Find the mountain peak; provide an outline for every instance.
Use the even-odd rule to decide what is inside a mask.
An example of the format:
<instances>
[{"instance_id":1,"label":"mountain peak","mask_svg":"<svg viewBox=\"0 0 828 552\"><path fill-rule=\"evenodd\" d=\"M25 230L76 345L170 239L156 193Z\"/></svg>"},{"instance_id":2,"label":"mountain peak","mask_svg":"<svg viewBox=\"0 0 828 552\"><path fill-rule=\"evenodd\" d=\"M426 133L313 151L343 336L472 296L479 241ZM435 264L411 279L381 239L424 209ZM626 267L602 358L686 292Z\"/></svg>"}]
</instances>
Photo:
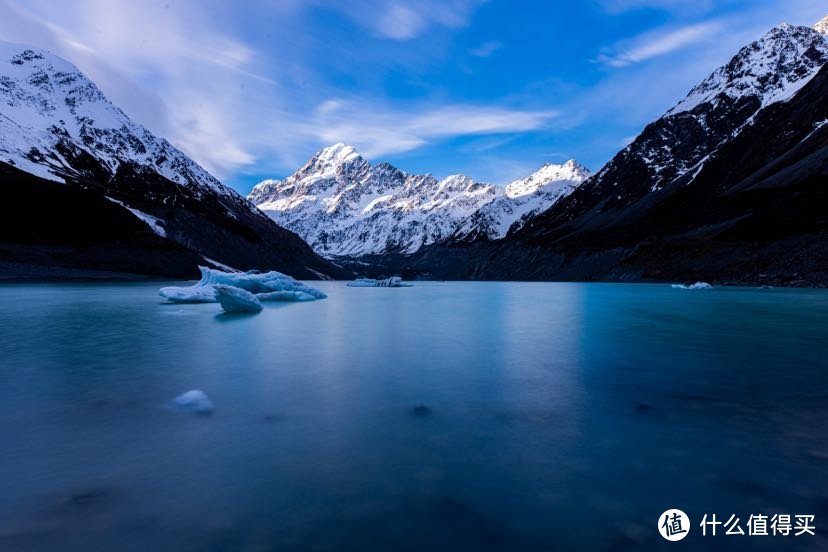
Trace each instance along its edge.
<instances>
[{"instance_id":1,"label":"mountain peak","mask_svg":"<svg viewBox=\"0 0 828 552\"><path fill-rule=\"evenodd\" d=\"M535 193L539 190L551 185L557 185L563 182L568 183L575 182L579 184L588 178L591 174L589 170L574 159L570 159L563 164L546 163L537 171L526 178L514 181L506 186L505 193L507 197L514 198Z\"/></svg>"},{"instance_id":2,"label":"mountain peak","mask_svg":"<svg viewBox=\"0 0 828 552\"><path fill-rule=\"evenodd\" d=\"M828 58L828 44L822 35L813 28L782 23L757 40L741 49L727 64L720 67L698 85L682 100L667 112L667 116L693 111L698 106L705 104L716 105L723 100L738 100L751 96L757 97L763 106L790 98L815 75Z\"/></svg>"},{"instance_id":3,"label":"mountain peak","mask_svg":"<svg viewBox=\"0 0 828 552\"><path fill-rule=\"evenodd\" d=\"M338 142L319 151L314 157L319 160L322 161L335 164L340 164L361 156L355 149L355 148L342 142Z\"/></svg>"},{"instance_id":4,"label":"mountain peak","mask_svg":"<svg viewBox=\"0 0 828 552\"><path fill-rule=\"evenodd\" d=\"M165 140L155 136L142 126L128 118L119 108L110 102L93 82L68 61L41 48L0 41L0 161L45 179L63 181L89 177L76 161L87 156L100 162L105 169L113 174L126 162L150 168L171 182L196 189L206 186L224 195L232 193L200 166Z\"/></svg>"},{"instance_id":5,"label":"mountain peak","mask_svg":"<svg viewBox=\"0 0 828 552\"><path fill-rule=\"evenodd\" d=\"M349 172L363 166L367 166L368 162L352 147L342 142L338 142L320 150L311 157L302 168L297 171L293 180L299 180L308 176L314 176L320 179L334 178L338 173Z\"/></svg>"},{"instance_id":6,"label":"mountain peak","mask_svg":"<svg viewBox=\"0 0 828 552\"><path fill-rule=\"evenodd\" d=\"M0 60L7 61L19 66L30 63L38 63L50 58L50 61L55 61L61 64L66 68L70 67L77 72L77 69L67 61L55 55L44 49L25 44L2 41L0 41Z\"/></svg>"},{"instance_id":7,"label":"mountain peak","mask_svg":"<svg viewBox=\"0 0 828 552\"><path fill-rule=\"evenodd\" d=\"M588 168L581 164L575 159L570 159L561 166L565 171L568 171L580 177L587 178L590 176L591 172Z\"/></svg>"},{"instance_id":8,"label":"mountain peak","mask_svg":"<svg viewBox=\"0 0 828 552\"><path fill-rule=\"evenodd\" d=\"M256 186L249 198L279 224L297 233L322 254L354 256L392 252L413 253L424 245L452 240L474 239L481 236L491 239L503 238L511 227L533 214L545 209L580 185L590 173L573 159L562 165L547 165L527 180L526 189L514 194L516 190L479 182L466 175L454 174L438 180L429 174L408 174L388 163L370 164L351 147L339 142L322 150L301 169L283 181L265 181Z\"/></svg>"},{"instance_id":9,"label":"mountain peak","mask_svg":"<svg viewBox=\"0 0 828 552\"><path fill-rule=\"evenodd\" d=\"M4 195L4 200L13 203L23 229L19 235L50 236L25 242L28 246L3 257L14 266L19 257L26 273L30 262L48 267L49 274L71 274L75 269L186 277L200 264L288 270L300 277L312 277L333 268L316 257L299 238L277 226L234 191L226 187L185 154L132 119L108 99L94 82L68 61L41 48L0 41L0 179L11 195ZM60 232L42 228L78 226L84 230ZM84 255L73 255L78 243L84 243ZM67 253L52 256L54 246ZM58 214L51 206L61 205Z\"/></svg>"},{"instance_id":10,"label":"mountain peak","mask_svg":"<svg viewBox=\"0 0 828 552\"><path fill-rule=\"evenodd\" d=\"M812 26L814 29L823 35L828 36L828 14Z\"/></svg>"}]
</instances>

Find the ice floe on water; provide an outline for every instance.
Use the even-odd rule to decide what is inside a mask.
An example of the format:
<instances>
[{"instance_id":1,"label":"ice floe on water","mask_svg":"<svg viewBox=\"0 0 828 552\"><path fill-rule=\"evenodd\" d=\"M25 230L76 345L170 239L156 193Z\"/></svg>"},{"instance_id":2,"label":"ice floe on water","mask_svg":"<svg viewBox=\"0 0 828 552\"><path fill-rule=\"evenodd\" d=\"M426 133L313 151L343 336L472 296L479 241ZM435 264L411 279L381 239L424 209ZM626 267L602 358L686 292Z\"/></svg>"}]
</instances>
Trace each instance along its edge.
<instances>
[{"instance_id":1,"label":"ice floe on water","mask_svg":"<svg viewBox=\"0 0 828 552\"><path fill-rule=\"evenodd\" d=\"M243 289L223 284L214 285L216 296L224 311L231 313L259 313L263 308L261 303L257 296Z\"/></svg>"},{"instance_id":2,"label":"ice floe on water","mask_svg":"<svg viewBox=\"0 0 828 552\"><path fill-rule=\"evenodd\" d=\"M203 286L196 284L197 285L186 287L177 287L173 286L161 288L159 294L174 303L212 303L217 302L216 292L213 285Z\"/></svg>"},{"instance_id":3,"label":"ice floe on water","mask_svg":"<svg viewBox=\"0 0 828 552\"><path fill-rule=\"evenodd\" d=\"M697 282L691 285L677 284L673 284L671 287L675 289L698 290L706 290L713 289L713 286L711 284L704 282Z\"/></svg>"},{"instance_id":4,"label":"ice floe on water","mask_svg":"<svg viewBox=\"0 0 828 552\"><path fill-rule=\"evenodd\" d=\"M223 271L200 266L201 280L192 286L181 287L175 286L161 288L159 294L174 303L207 303L220 302L217 291L218 286L232 287L249 293L259 302L266 301L309 301L327 298L324 293L300 282L291 277L276 271L261 273L254 271L244 273ZM232 293L225 289L224 296ZM233 301L227 299L229 305ZM236 294L237 298L243 296Z\"/></svg>"},{"instance_id":5,"label":"ice floe on water","mask_svg":"<svg viewBox=\"0 0 828 552\"><path fill-rule=\"evenodd\" d=\"M305 291L299 290L295 290L293 291L277 291L257 294L256 297L261 301L313 301L318 298Z\"/></svg>"},{"instance_id":6,"label":"ice floe on water","mask_svg":"<svg viewBox=\"0 0 828 552\"><path fill-rule=\"evenodd\" d=\"M172 405L179 410L194 412L202 415L212 414L214 410L214 405L207 395L202 390L190 390L178 396L172 400Z\"/></svg>"},{"instance_id":7,"label":"ice floe on water","mask_svg":"<svg viewBox=\"0 0 828 552\"><path fill-rule=\"evenodd\" d=\"M381 279L360 278L348 283L347 286L352 287L412 287L412 284L404 283L401 277L397 276Z\"/></svg>"}]
</instances>

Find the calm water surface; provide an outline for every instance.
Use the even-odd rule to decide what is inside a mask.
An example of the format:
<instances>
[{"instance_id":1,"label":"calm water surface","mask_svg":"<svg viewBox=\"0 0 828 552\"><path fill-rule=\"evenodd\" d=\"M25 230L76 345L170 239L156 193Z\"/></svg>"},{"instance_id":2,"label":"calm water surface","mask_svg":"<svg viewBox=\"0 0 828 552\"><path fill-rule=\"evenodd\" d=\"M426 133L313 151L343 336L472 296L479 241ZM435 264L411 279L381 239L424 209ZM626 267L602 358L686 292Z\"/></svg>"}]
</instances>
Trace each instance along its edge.
<instances>
[{"instance_id":1,"label":"calm water surface","mask_svg":"<svg viewBox=\"0 0 828 552\"><path fill-rule=\"evenodd\" d=\"M665 285L498 283L423 283L409 289L359 289L328 281L319 285L330 297L316 303L268 305L259 316L219 316L219 305L167 305L156 294L160 284L0 285L0 550L477 550L766 548L828 549L828 291L771 289L674 290ZM817 537L701 537L698 522L704 513L720 516L783 513L816 515ZM680 507L695 523L682 545L662 541L655 528L660 512ZM172 410L169 400L188 389L203 389L217 406L209 418Z\"/></svg>"}]
</instances>

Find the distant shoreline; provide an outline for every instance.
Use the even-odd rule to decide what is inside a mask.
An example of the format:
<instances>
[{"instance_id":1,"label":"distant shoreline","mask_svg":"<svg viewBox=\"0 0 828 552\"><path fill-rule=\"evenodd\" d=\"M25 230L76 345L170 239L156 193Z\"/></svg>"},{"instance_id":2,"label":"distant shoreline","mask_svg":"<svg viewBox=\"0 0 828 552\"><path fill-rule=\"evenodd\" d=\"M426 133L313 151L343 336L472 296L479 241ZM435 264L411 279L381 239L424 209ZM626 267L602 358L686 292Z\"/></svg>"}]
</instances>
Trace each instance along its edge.
<instances>
[{"instance_id":1,"label":"distant shoreline","mask_svg":"<svg viewBox=\"0 0 828 552\"><path fill-rule=\"evenodd\" d=\"M10 270L9 264L0 262L0 284L101 283L159 282L170 281L191 281L199 278L185 278L166 275L152 275L100 270L38 265L23 265L15 263L15 269ZM666 285L685 282L670 280L537 280L479 279L447 280L437 279L414 279L406 281L417 282L500 282L523 283L588 283L611 284L661 284ZM765 286L783 289L828 289L828 282L815 282L775 283L746 281L742 282L712 281L707 282L717 287L730 287L757 288ZM334 281L345 282L350 280L332 280Z\"/></svg>"},{"instance_id":2,"label":"distant shoreline","mask_svg":"<svg viewBox=\"0 0 828 552\"><path fill-rule=\"evenodd\" d=\"M182 279L171 276L141 274L102 270L16 263L7 263L0 261L0 284L7 283L79 283L86 282L90 283L158 281L178 280Z\"/></svg>"}]
</instances>

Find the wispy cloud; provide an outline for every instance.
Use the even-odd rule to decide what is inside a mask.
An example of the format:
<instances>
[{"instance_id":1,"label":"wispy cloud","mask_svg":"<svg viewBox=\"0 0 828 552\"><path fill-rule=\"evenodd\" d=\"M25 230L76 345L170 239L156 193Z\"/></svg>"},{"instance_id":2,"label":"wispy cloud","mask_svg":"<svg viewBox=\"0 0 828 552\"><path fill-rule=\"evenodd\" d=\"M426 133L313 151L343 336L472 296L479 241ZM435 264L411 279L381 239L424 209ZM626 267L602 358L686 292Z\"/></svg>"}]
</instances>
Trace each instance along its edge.
<instances>
[{"instance_id":1,"label":"wispy cloud","mask_svg":"<svg viewBox=\"0 0 828 552\"><path fill-rule=\"evenodd\" d=\"M637 135L631 135L629 136L623 137L618 143L618 147L623 148L625 148L633 142L637 137Z\"/></svg>"},{"instance_id":2,"label":"wispy cloud","mask_svg":"<svg viewBox=\"0 0 828 552\"><path fill-rule=\"evenodd\" d=\"M322 144L342 141L353 144L370 157L409 151L434 140L467 136L478 136L530 132L547 127L558 114L553 111L535 111L460 104L437 106L420 106L409 109L380 108L376 105L338 99L324 101L317 107L305 131L316 135Z\"/></svg>"},{"instance_id":3,"label":"wispy cloud","mask_svg":"<svg viewBox=\"0 0 828 552\"><path fill-rule=\"evenodd\" d=\"M502 15L521 8L475 0L257 0L233 3L214 0L0 0L0 40L28 43L46 48L78 65L128 115L171 142L228 183L243 190L258 177L288 175L314 151L334 141L350 141L367 155L421 163L419 170L506 176L503 166L539 167L552 146L594 165L617 149L622 136L629 136L666 109L738 49L779 21L810 22L824 16L824 8L811 0L723 0L710 9L711 0L600 0L572 3L572 16L554 32L547 32L560 10L552 3L539 3L522 26L503 25ZM641 29L672 22L640 35ZM602 41L608 45L597 52L592 45Z\"/></svg>"},{"instance_id":4,"label":"wispy cloud","mask_svg":"<svg viewBox=\"0 0 828 552\"><path fill-rule=\"evenodd\" d=\"M149 2L135 3L100 0L77 0L68 5L34 0L22 4L13 0L0 0L0 10L5 14L0 26L0 34L4 39L44 46L72 61L98 84L111 99L129 114L190 154L209 170L221 176L254 162L255 158L242 141L243 132L233 117L243 103L243 86L251 80L270 87L272 80L251 70L254 52L242 42L226 34L195 6L186 2L177 3L173 10L171 3ZM136 85L139 81L152 82L152 90Z\"/></svg>"},{"instance_id":5,"label":"wispy cloud","mask_svg":"<svg viewBox=\"0 0 828 552\"><path fill-rule=\"evenodd\" d=\"M500 49L501 49L502 45L499 41L489 41L483 43L476 47L468 51L472 56L485 58L490 56Z\"/></svg>"},{"instance_id":6,"label":"wispy cloud","mask_svg":"<svg viewBox=\"0 0 828 552\"><path fill-rule=\"evenodd\" d=\"M471 139L457 150L463 153L477 154L486 152L497 149L511 142L517 138L517 135L513 134L505 135L488 136Z\"/></svg>"},{"instance_id":7,"label":"wispy cloud","mask_svg":"<svg viewBox=\"0 0 828 552\"><path fill-rule=\"evenodd\" d=\"M253 169L259 171L295 165L308 152L331 141L346 140L362 146L367 154L408 151L453 136L523 131L538 127L547 117L547 113L456 105L449 102L423 101L413 106L396 106L377 95L361 95L358 101L324 100L340 93L302 57L322 44L298 24L311 9L333 10L371 31L379 38L406 42L438 28L455 29L467 26L474 10L485 0L391 0L356 0L346 3L321 0L286 0L276 4L250 4L264 9L285 28L272 39L274 49L283 46L290 56L269 56L265 58L222 18L222 7L205 10L202 4L191 0L131 2L112 2L108 0L77 0L69 4L56 4L48 0L0 0L0 39L44 46L75 63L131 116L171 142L222 179Z\"/></svg>"},{"instance_id":8,"label":"wispy cloud","mask_svg":"<svg viewBox=\"0 0 828 552\"><path fill-rule=\"evenodd\" d=\"M598 0L598 3L609 13L620 13L642 9L655 9L665 11L683 13L702 13L710 10L713 5L713 0L694 0L690 1L686 0Z\"/></svg>"},{"instance_id":9,"label":"wispy cloud","mask_svg":"<svg viewBox=\"0 0 828 552\"><path fill-rule=\"evenodd\" d=\"M722 24L717 21L710 21L677 28L659 29L642 34L630 40L623 41L612 46L598 56L597 61L611 67L622 67L641 62L679 50L708 39L722 30Z\"/></svg>"},{"instance_id":10,"label":"wispy cloud","mask_svg":"<svg viewBox=\"0 0 828 552\"><path fill-rule=\"evenodd\" d=\"M400 41L406 41L419 36L434 26L453 28L461 28L466 26L475 8L488 0L446 0L436 3L425 0L352 0L348 2L338 2L332 6L343 12L355 21L383 37Z\"/></svg>"}]
</instances>

